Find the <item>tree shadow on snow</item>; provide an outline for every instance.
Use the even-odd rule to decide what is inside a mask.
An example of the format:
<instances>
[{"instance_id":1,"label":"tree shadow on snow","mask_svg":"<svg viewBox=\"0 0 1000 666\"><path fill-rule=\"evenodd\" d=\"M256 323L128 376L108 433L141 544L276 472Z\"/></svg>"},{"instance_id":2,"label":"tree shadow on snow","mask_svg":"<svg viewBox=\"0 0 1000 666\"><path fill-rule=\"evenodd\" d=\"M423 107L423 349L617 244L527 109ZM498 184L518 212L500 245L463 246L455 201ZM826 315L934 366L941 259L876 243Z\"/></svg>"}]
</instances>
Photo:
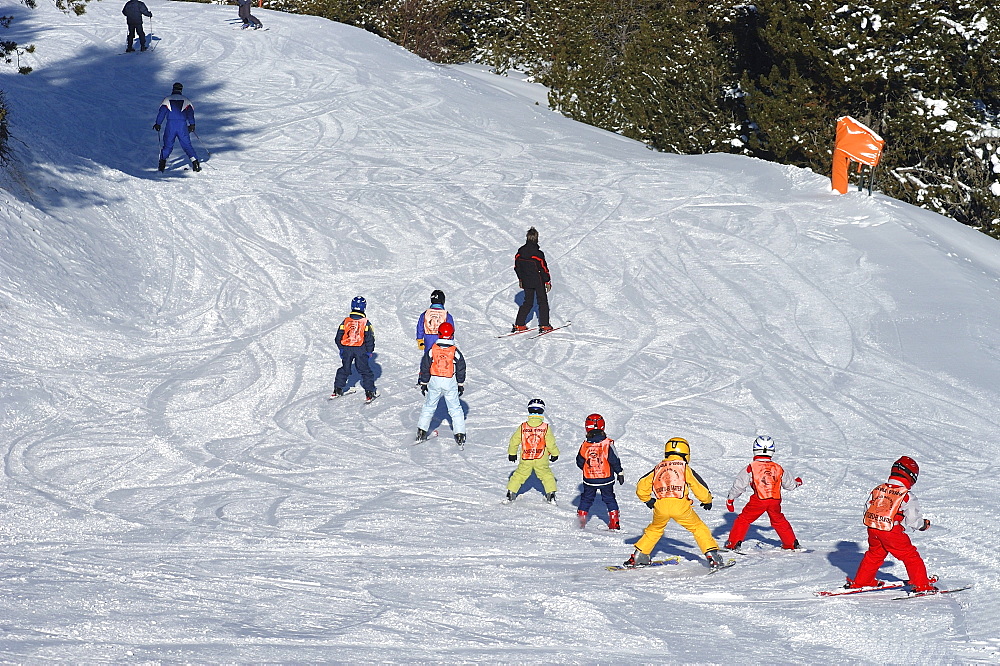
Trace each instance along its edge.
<instances>
[{"instance_id":1,"label":"tree shadow on snow","mask_svg":"<svg viewBox=\"0 0 1000 666\"><path fill-rule=\"evenodd\" d=\"M83 45L70 58L36 70L25 76L7 70L0 72L0 88L6 92L9 106L15 165L27 194L38 208L87 205L98 206L111 202L103 194L80 186L76 176L91 176L103 168L143 179L171 179L183 176L184 172L172 167L162 174L156 170L160 147L156 131L152 129L161 101L170 94L173 82L180 81L195 110L197 129L210 145L212 157L241 149L239 138L252 131L236 125L240 109L223 101L226 80L210 73L204 66L189 65L178 69L158 49L159 36L153 32L150 51L125 54L125 21L108 42ZM15 22L9 38L24 44L37 40L45 28L40 26L39 18L16 7L3 12L24 14L24 20ZM201 161L211 161L204 146L195 135L192 141ZM177 142L169 162L188 161Z\"/></svg>"}]
</instances>

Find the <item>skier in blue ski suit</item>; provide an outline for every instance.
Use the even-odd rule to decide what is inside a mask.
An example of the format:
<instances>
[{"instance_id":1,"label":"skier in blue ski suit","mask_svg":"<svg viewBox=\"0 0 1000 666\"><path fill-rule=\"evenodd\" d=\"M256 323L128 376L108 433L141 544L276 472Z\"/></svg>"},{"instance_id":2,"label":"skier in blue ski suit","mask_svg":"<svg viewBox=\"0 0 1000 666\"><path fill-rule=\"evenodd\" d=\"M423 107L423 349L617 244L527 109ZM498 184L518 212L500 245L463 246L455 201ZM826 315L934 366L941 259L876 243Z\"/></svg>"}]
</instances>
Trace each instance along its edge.
<instances>
[{"instance_id":1,"label":"skier in blue ski suit","mask_svg":"<svg viewBox=\"0 0 1000 666\"><path fill-rule=\"evenodd\" d=\"M166 121L158 169L161 173L166 168L166 160L172 151L175 139L179 141L183 149L191 160L192 170L197 171L201 170L198 157L191 143L189 134L195 130L195 120L193 106L182 94L183 87L181 83L174 83L172 90L172 94L162 101L153 129L159 132L162 124Z\"/></svg>"}]
</instances>

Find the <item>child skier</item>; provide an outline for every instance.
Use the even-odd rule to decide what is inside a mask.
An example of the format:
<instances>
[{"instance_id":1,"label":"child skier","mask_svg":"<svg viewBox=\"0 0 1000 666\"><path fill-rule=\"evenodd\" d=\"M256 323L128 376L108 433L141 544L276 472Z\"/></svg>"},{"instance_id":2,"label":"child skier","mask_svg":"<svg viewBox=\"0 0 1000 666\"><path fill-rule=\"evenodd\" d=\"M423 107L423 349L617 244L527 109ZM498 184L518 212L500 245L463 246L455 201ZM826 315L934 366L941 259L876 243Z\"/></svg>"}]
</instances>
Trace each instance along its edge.
<instances>
[{"instance_id":1,"label":"child skier","mask_svg":"<svg viewBox=\"0 0 1000 666\"><path fill-rule=\"evenodd\" d=\"M158 167L159 172L165 171L166 161L172 151L175 139L179 141L183 149L190 159L192 170L196 172L201 170L200 163L188 134L195 131L195 120L193 106L190 101L182 95L183 87L182 83L174 83L171 95L165 98L160 106L153 129L159 132L165 120L165 125L162 145Z\"/></svg>"},{"instance_id":2,"label":"child skier","mask_svg":"<svg viewBox=\"0 0 1000 666\"><path fill-rule=\"evenodd\" d=\"M889 553L903 562L911 589L916 592L932 592L937 590L927 575L925 564L903 527L924 531L930 527L930 521L922 518L916 497L910 490L917 480L919 468L916 462L908 456L903 456L893 463L887 482L872 490L863 517L863 522L867 527L869 547L862 560L853 580L848 578L845 588L879 586L883 583L874 578Z\"/></svg>"},{"instance_id":3,"label":"child skier","mask_svg":"<svg viewBox=\"0 0 1000 666\"><path fill-rule=\"evenodd\" d=\"M374 375L369 364L369 360L374 352L375 340L373 329L365 314L366 299L360 295L352 300L350 313L339 327L336 342L340 350L342 365L338 370L335 377L334 391L331 397L338 397L344 395L344 390L351 373L352 365L356 367L361 376L361 383L366 395L366 402L370 402L378 396L374 381Z\"/></svg>"},{"instance_id":4,"label":"child skier","mask_svg":"<svg viewBox=\"0 0 1000 666\"><path fill-rule=\"evenodd\" d=\"M636 542L634 552L623 565L627 567L645 566L650 563L650 554L662 536L667 523L672 519L692 533L698 545L705 555L711 568L723 566L723 560L718 551L718 545L705 524L694 511L688 495L690 489L706 511L711 509L713 498L707 485L700 476L688 466L690 447L685 439L677 437L665 442L664 459L637 483L636 494L653 512L652 522L646 527L643 536Z\"/></svg>"},{"instance_id":5,"label":"child skier","mask_svg":"<svg viewBox=\"0 0 1000 666\"><path fill-rule=\"evenodd\" d=\"M509 479L505 504L514 501L523 484L533 472L542 483L546 499L550 503L556 503L556 480L551 471L549 464L558 460L559 452L552 429L544 420L545 402L538 398L530 400L527 407L529 418L517 428L509 440L508 455L509 462L516 462L520 451L521 462Z\"/></svg>"},{"instance_id":6,"label":"child skier","mask_svg":"<svg viewBox=\"0 0 1000 666\"><path fill-rule=\"evenodd\" d=\"M440 290L433 290L430 296L430 307L418 317L416 329L416 338L418 347L422 350L426 350L434 345L438 338L439 326L446 322L454 327L454 321L452 315L445 310L445 293Z\"/></svg>"},{"instance_id":7,"label":"child skier","mask_svg":"<svg viewBox=\"0 0 1000 666\"><path fill-rule=\"evenodd\" d=\"M605 421L601 415L596 413L588 416L585 421L586 439L582 444L576 458L576 464L582 470L584 488L581 494L578 510L578 521L581 528L586 526L589 510L595 500L598 489L609 513L609 530L620 530L619 513L619 506L615 497L614 484L616 477L619 484L624 484L624 475L620 460L614 448L614 441L608 438L604 431Z\"/></svg>"},{"instance_id":8,"label":"child skier","mask_svg":"<svg viewBox=\"0 0 1000 666\"><path fill-rule=\"evenodd\" d=\"M799 545L791 526L781 510L781 488L793 489L803 485L800 476L793 479L785 475L782 466L772 460L775 450L775 443L771 437L765 435L756 437L753 443L753 461L738 473L728 494L726 506L730 512L735 512L734 502L749 486L755 491L735 521L725 548L729 550L738 550L751 524L764 513L768 514L772 526L782 541L782 549L789 550L799 549Z\"/></svg>"},{"instance_id":9,"label":"child skier","mask_svg":"<svg viewBox=\"0 0 1000 666\"><path fill-rule=\"evenodd\" d=\"M459 398L464 391L466 368L465 359L454 342L454 326L448 322L443 322L437 328L437 341L426 350L421 362L419 377L419 384L425 400L418 423L416 442L427 440L427 430L441 397L445 398L456 443L463 447L466 438L464 413Z\"/></svg>"}]
</instances>

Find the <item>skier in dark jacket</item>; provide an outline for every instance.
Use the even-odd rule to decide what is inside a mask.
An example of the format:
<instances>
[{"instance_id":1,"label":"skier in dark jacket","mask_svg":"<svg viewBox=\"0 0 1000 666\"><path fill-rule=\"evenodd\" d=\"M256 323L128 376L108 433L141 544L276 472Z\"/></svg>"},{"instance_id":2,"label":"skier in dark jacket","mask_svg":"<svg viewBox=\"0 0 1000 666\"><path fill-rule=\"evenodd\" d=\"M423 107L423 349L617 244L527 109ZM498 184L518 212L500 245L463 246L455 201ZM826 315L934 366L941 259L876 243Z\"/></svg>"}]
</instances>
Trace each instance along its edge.
<instances>
[{"instance_id":1,"label":"skier in dark jacket","mask_svg":"<svg viewBox=\"0 0 1000 666\"><path fill-rule=\"evenodd\" d=\"M147 42L145 33L143 27L143 16L152 18L152 14L141 0L128 0L123 8L122 13L127 19L128 36L126 52L134 52L133 41L136 35L138 35L141 51L147 50Z\"/></svg>"},{"instance_id":2,"label":"skier in dark jacket","mask_svg":"<svg viewBox=\"0 0 1000 666\"><path fill-rule=\"evenodd\" d=\"M539 330L544 332L552 329L549 319L549 308L547 294L551 287L551 278L544 254L538 247L538 231L533 226L526 232L526 243L520 247L515 256L515 272L524 291L524 297L511 332L527 331L526 322L537 296L538 304Z\"/></svg>"},{"instance_id":3,"label":"skier in dark jacket","mask_svg":"<svg viewBox=\"0 0 1000 666\"><path fill-rule=\"evenodd\" d=\"M366 401L370 402L378 397L374 375L369 362L375 349L375 337L373 329L365 313L366 299L360 295L352 300L350 313L341 324L337 332L336 343L340 351L343 366L336 371L333 398L342 396L353 367L356 367L361 376L361 384L365 391Z\"/></svg>"},{"instance_id":4,"label":"skier in dark jacket","mask_svg":"<svg viewBox=\"0 0 1000 666\"><path fill-rule=\"evenodd\" d=\"M249 28L258 29L263 27L262 22L251 14L251 10L252 0L236 0L239 7L238 12L239 18L242 20L244 29Z\"/></svg>"},{"instance_id":5,"label":"skier in dark jacket","mask_svg":"<svg viewBox=\"0 0 1000 666\"><path fill-rule=\"evenodd\" d=\"M195 120L192 103L182 95L183 87L181 83L174 83L172 90L172 94L162 101L153 129L159 132L165 119L166 123L158 167L158 171L164 171L167 159L172 151L175 139L179 141L185 152L191 160L192 169L197 172L201 170L199 161L188 134L195 131Z\"/></svg>"}]
</instances>

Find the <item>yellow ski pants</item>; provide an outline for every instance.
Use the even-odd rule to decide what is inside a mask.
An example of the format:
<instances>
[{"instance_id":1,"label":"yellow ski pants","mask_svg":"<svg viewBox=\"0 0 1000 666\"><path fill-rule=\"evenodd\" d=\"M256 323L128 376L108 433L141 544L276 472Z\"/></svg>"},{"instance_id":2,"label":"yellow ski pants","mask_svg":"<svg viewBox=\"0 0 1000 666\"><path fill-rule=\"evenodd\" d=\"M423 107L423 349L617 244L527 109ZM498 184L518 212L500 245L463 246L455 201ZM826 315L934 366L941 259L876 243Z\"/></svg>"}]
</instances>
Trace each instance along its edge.
<instances>
[{"instance_id":1,"label":"yellow ski pants","mask_svg":"<svg viewBox=\"0 0 1000 666\"><path fill-rule=\"evenodd\" d=\"M543 457L535 460L521 460L518 466L510 478L506 488L513 493L518 493L521 487L530 476L533 471L542 484L544 489L545 493L551 493L557 491L556 480L550 468L548 455L543 455Z\"/></svg>"},{"instance_id":2,"label":"yellow ski pants","mask_svg":"<svg viewBox=\"0 0 1000 666\"><path fill-rule=\"evenodd\" d=\"M692 533L700 549L704 553L712 549L717 549L718 545L708 528L694 510L690 501L686 499L668 498L657 499L653 512L653 520L645 529L643 535L636 543L634 547L644 554L651 554L653 549L662 536L668 522L672 519Z\"/></svg>"}]
</instances>

